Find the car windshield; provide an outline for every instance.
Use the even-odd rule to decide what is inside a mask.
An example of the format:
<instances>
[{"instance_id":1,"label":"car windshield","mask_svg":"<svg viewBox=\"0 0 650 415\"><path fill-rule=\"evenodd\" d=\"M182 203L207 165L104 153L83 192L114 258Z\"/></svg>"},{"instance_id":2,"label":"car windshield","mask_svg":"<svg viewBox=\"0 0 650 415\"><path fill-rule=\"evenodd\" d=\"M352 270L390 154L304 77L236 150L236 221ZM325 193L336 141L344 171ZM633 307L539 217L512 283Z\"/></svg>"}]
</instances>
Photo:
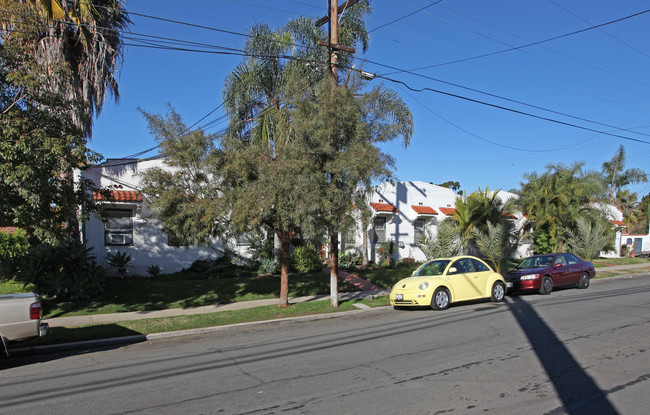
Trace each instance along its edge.
<instances>
[{"instance_id":1,"label":"car windshield","mask_svg":"<svg viewBox=\"0 0 650 415\"><path fill-rule=\"evenodd\" d=\"M553 263L553 255L544 255L542 256L528 257L521 262L516 268L520 269L550 267Z\"/></svg>"},{"instance_id":2,"label":"car windshield","mask_svg":"<svg viewBox=\"0 0 650 415\"><path fill-rule=\"evenodd\" d=\"M414 272L413 276L432 276L441 275L444 271L450 261L448 260L435 260L430 262L423 265Z\"/></svg>"}]
</instances>

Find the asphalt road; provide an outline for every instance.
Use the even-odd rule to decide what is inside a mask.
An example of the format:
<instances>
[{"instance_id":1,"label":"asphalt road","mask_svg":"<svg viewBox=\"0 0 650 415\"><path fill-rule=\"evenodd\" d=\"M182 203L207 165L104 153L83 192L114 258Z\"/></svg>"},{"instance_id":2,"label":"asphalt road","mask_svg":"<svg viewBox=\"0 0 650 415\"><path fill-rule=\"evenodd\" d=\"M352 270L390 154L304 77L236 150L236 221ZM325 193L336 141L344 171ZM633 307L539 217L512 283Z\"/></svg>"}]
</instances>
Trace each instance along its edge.
<instances>
[{"instance_id":1,"label":"asphalt road","mask_svg":"<svg viewBox=\"0 0 650 415\"><path fill-rule=\"evenodd\" d=\"M647 414L650 407L650 275L636 277L595 283L587 290L568 289L554 292L549 296L523 295L508 297L502 305L485 302L465 304L440 312L428 310L397 311L387 308L316 321L287 322L232 329L210 334L159 340L114 348L0 360L0 414L459 414Z\"/></svg>"}]
</instances>

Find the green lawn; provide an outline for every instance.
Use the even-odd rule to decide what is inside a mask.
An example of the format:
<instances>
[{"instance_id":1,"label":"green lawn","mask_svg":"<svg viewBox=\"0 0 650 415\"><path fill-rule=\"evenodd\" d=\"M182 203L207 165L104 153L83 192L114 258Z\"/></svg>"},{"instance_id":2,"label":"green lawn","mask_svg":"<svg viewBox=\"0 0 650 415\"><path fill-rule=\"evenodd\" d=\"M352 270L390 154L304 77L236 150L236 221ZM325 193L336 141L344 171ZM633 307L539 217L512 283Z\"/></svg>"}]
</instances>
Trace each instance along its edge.
<instances>
[{"instance_id":1,"label":"green lawn","mask_svg":"<svg viewBox=\"0 0 650 415\"><path fill-rule=\"evenodd\" d=\"M194 307L206 305L223 304L242 301L279 297L280 275L259 275L253 274L228 278L199 278L192 274L188 280L182 273L169 276L164 276L158 280L137 279L125 280L114 279L110 281L105 290L99 297L91 301L61 302L45 302L44 306L46 318L80 315L98 314ZM322 272L289 275L290 297L329 294L329 275ZM339 288L341 292L356 290L342 281Z\"/></svg>"},{"instance_id":2,"label":"green lawn","mask_svg":"<svg viewBox=\"0 0 650 415\"><path fill-rule=\"evenodd\" d=\"M338 308L331 307L329 300L299 303L294 304L287 308L281 308L276 305L256 307L242 310L217 312L205 314L147 319L128 321L106 324L97 324L70 328L58 327L51 328L48 336L16 344L15 347L22 347L48 345L91 340L165 332L226 325L247 322L262 321L308 315L325 314L348 311L357 310L354 304L359 303L372 307L389 306L388 296L372 299L341 301Z\"/></svg>"}]
</instances>

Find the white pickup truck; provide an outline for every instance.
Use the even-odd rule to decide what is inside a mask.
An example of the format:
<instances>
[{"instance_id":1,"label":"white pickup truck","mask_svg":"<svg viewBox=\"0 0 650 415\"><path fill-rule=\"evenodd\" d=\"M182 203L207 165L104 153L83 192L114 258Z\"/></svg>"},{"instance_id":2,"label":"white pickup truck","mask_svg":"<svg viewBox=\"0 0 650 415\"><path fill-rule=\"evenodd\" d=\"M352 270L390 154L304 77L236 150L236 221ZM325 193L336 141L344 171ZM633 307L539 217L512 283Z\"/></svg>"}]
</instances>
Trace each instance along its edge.
<instances>
[{"instance_id":1,"label":"white pickup truck","mask_svg":"<svg viewBox=\"0 0 650 415\"><path fill-rule=\"evenodd\" d=\"M7 341L25 340L34 337L45 336L48 331L48 324L41 322L41 306L38 296L33 293L22 293L18 294L0 295L0 337L5 353L8 357Z\"/></svg>"}]
</instances>

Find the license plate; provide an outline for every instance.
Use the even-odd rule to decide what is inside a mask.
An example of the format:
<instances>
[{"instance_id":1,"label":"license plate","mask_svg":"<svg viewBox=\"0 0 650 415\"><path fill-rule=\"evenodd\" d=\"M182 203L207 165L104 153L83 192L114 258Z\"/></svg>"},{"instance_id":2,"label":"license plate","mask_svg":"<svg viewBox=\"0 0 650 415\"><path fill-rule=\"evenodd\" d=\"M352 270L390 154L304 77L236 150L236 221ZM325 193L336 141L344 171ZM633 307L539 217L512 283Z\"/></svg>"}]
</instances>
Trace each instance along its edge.
<instances>
[{"instance_id":1,"label":"license plate","mask_svg":"<svg viewBox=\"0 0 650 415\"><path fill-rule=\"evenodd\" d=\"M395 301L403 301L403 294L396 294L395 299Z\"/></svg>"},{"instance_id":2,"label":"license plate","mask_svg":"<svg viewBox=\"0 0 650 415\"><path fill-rule=\"evenodd\" d=\"M508 288L512 288L513 287L513 283L511 282L507 282L506 285Z\"/></svg>"}]
</instances>

